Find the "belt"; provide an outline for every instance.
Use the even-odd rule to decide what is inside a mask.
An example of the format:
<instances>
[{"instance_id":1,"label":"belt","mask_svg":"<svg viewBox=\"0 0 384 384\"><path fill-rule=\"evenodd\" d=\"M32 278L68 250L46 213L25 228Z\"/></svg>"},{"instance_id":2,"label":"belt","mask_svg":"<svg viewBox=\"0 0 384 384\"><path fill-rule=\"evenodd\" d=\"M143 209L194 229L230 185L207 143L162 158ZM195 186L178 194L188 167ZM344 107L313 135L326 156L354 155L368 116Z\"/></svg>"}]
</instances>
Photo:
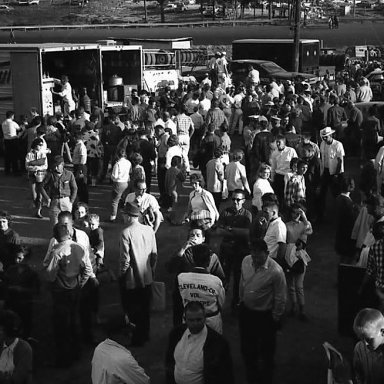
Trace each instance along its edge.
<instances>
[{"instance_id":1,"label":"belt","mask_svg":"<svg viewBox=\"0 0 384 384\"><path fill-rule=\"evenodd\" d=\"M214 317L215 316L219 314L221 312L218 310L215 311L209 314L206 314L206 318Z\"/></svg>"}]
</instances>

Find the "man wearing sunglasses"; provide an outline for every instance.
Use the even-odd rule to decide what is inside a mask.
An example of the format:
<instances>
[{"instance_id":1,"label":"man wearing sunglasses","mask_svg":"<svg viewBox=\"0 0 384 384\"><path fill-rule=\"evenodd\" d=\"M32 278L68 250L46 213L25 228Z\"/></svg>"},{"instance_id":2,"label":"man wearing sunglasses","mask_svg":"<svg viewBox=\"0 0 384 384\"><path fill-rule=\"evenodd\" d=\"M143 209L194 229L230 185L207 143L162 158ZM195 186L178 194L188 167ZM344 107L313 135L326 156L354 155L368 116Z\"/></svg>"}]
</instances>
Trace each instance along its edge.
<instances>
[{"instance_id":1,"label":"man wearing sunglasses","mask_svg":"<svg viewBox=\"0 0 384 384\"><path fill-rule=\"evenodd\" d=\"M252 216L251 212L243 207L245 200L245 191L237 188L232 194L232 205L221 212L218 224L218 231L223 237L220 250L220 260L222 264L225 275L228 289L231 272L233 272L233 290L232 309L234 310L237 306L239 298L238 292L240 279L241 265L243 258L249 253L248 242L249 230L252 220Z\"/></svg>"}]
</instances>

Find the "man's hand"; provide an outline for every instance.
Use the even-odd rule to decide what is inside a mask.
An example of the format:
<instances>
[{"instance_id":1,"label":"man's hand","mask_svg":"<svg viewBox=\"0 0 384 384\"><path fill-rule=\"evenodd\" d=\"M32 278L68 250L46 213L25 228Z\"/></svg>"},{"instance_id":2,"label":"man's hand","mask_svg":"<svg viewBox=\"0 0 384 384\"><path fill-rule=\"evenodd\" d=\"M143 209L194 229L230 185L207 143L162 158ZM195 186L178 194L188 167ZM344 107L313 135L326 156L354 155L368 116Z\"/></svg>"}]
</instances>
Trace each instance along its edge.
<instances>
[{"instance_id":1,"label":"man's hand","mask_svg":"<svg viewBox=\"0 0 384 384\"><path fill-rule=\"evenodd\" d=\"M90 277L90 282L93 288L97 288L100 284L97 278L95 277L91 278Z\"/></svg>"}]
</instances>

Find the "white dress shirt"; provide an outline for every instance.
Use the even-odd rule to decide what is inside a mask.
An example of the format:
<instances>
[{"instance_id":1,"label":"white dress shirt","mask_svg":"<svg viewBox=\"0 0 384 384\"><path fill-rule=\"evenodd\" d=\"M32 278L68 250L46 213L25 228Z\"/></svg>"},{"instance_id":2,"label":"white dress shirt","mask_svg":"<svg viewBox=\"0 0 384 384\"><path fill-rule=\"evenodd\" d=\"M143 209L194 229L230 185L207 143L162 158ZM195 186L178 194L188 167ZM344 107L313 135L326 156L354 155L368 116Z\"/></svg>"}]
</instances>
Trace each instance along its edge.
<instances>
[{"instance_id":1,"label":"white dress shirt","mask_svg":"<svg viewBox=\"0 0 384 384\"><path fill-rule=\"evenodd\" d=\"M192 335L188 328L184 333L178 344L176 345L174 353L175 365L174 376L176 384L204 384L203 370L204 368L203 353L203 349L207 336L208 331L205 325L201 332Z\"/></svg>"}]
</instances>

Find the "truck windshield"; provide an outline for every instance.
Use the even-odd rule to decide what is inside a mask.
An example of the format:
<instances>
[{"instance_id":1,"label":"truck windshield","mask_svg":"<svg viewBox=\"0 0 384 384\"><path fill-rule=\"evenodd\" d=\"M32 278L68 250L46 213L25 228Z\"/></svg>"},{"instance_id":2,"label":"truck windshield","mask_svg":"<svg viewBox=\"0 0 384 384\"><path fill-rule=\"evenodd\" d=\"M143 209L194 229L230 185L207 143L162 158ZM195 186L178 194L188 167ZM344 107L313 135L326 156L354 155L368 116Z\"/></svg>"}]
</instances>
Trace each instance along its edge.
<instances>
[{"instance_id":1,"label":"truck windshield","mask_svg":"<svg viewBox=\"0 0 384 384\"><path fill-rule=\"evenodd\" d=\"M281 67L275 63L273 62L264 62L259 65L269 73L274 73L284 71L285 73L285 70Z\"/></svg>"}]
</instances>

